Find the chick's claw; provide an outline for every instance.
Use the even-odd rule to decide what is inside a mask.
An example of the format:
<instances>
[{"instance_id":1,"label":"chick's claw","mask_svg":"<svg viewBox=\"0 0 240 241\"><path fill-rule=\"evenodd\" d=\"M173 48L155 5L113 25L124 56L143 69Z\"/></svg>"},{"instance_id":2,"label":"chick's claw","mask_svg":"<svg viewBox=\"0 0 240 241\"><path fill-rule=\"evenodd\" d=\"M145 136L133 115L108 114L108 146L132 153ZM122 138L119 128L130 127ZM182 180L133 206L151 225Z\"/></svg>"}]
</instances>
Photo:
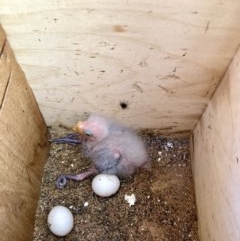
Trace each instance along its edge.
<instances>
[{"instance_id":1,"label":"chick's claw","mask_svg":"<svg viewBox=\"0 0 240 241\"><path fill-rule=\"evenodd\" d=\"M66 184L68 179L66 175L62 175L58 177L56 181L56 187L59 189L65 188L64 187Z\"/></svg>"},{"instance_id":2,"label":"chick's claw","mask_svg":"<svg viewBox=\"0 0 240 241\"><path fill-rule=\"evenodd\" d=\"M49 140L50 142L58 144L62 144L66 143L71 145L75 145L83 143L82 142L78 133L72 133L70 134L69 134L63 137L57 138L56 138Z\"/></svg>"},{"instance_id":3,"label":"chick's claw","mask_svg":"<svg viewBox=\"0 0 240 241\"><path fill-rule=\"evenodd\" d=\"M94 174L97 174L97 170L94 168L92 168L85 172L81 173L74 175L76 174L70 175L72 174L66 175L61 175L57 178L56 185L57 188L60 189L64 188L68 180L79 181L81 181Z\"/></svg>"}]
</instances>

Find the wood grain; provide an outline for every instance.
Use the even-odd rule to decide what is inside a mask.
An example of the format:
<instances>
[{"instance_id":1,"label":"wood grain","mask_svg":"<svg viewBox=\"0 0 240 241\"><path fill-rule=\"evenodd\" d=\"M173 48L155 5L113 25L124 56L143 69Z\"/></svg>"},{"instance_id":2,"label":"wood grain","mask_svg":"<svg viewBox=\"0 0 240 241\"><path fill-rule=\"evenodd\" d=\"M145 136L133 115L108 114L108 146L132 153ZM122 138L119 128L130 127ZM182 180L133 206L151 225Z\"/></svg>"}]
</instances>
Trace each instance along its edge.
<instances>
[{"instance_id":1,"label":"wood grain","mask_svg":"<svg viewBox=\"0 0 240 241\"><path fill-rule=\"evenodd\" d=\"M210 102L205 112L196 127L192 139L192 153L193 173L195 185L196 198L196 202L198 210L199 230L201 241L207 241L211 240L222 241L233 241L240 240L240 147L240 104L239 100L240 84L240 52L239 50L225 75L213 98Z\"/></svg>"},{"instance_id":2,"label":"wood grain","mask_svg":"<svg viewBox=\"0 0 240 241\"><path fill-rule=\"evenodd\" d=\"M47 157L48 151L48 134L46 126L35 99L22 71L17 64L11 49L1 28L0 29L0 49L2 49L0 60L0 74L1 80L0 91L1 95L0 118L0 184L0 226L1 240L16 240L23 241L32 240L33 226L34 228L35 213L40 192L40 186L44 163Z\"/></svg>"},{"instance_id":3,"label":"wood grain","mask_svg":"<svg viewBox=\"0 0 240 241\"><path fill-rule=\"evenodd\" d=\"M240 1L236 0L223 2L216 0L188 1L162 1L118 1L114 0L104 1L45 0L36 3L30 0L15 1L11 0L2 0L0 10L0 20L7 34L17 59L24 71L37 99L38 103L48 125L53 125L60 123L71 126L78 120L84 117L90 112L97 112L112 116L135 127L148 128L161 128L163 134L176 133L189 133L193 129L227 68L240 42ZM129 108L123 111L119 104L120 100L125 100L129 102Z\"/></svg>"}]
</instances>

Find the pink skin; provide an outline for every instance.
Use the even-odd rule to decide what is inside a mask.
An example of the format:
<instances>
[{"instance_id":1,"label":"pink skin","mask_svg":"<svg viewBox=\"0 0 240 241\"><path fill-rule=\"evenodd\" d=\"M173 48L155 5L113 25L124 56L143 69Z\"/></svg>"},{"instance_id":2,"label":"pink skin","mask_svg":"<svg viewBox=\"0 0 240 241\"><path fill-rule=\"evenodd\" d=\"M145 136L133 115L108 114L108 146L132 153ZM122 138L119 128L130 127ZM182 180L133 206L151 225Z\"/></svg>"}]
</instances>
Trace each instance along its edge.
<instances>
[{"instance_id":1,"label":"pink skin","mask_svg":"<svg viewBox=\"0 0 240 241\"><path fill-rule=\"evenodd\" d=\"M85 172L75 175L68 174L66 175L60 175L57 179L56 184L57 188L61 189L62 188L66 185L67 181L68 180L81 181L85 179L94 174L97 174L98 173L96 169L90 169L86 172Z\"/></svg>"},{"instance_id":2,"label":"pink skin","mask_svg":"<svg viewBox=\"0 0 240 241\"><path fill-rule=\"evenodd\" d=\"M68 180L81 181L90 176L100 173L114 174L120 177L127 177L133 174L139 167L150 167L147 156L144 144L140 138L130 129L103 117L95 115L91 115L86 121L80 122L74 127L74 131L78 132L82 136L79 136L79 141L82 145L83 151L87 157L91 159L93 167L86 172L75 175L61 175L57 180L56 184L58 188L63 188L66 184ZM76 143L76 135L72 134L65 137L52 140L52 142L63 143L66 139L65 143L71 143L70 135L74 137L73 143Z\"/></svg>"},{"instance_id":3,"label":"pink skin","mask_svg":"<svg viewBox=\"0 0 240 241\"><path fill-rule=\"evenodd\" d=\"M95 121L88 123L90 122L84 121L86 122L81 122L77 124L74 128L77 130L79 129L83 130L82 139L86 142L89 147L90 148L107 135L107 130L97 122ZM81 181L89 177L89 176L98 174L98 171L94 168L92 168L85 172L74 175L70 174L63 174L58 177L56 183L57 188L61 189L62 188L66 185L68 180ZM63 138L59 138L54 141L53 139L52 142L59 143L64 143L68 142L74 144L78 144L80 143L80 139L79 137L79 142L75 140L76 136L77 135L71 134ZM86 130L91 130L91 132L95 134L91 136L85 135L87 134L83 132ZM72 135L74 138L74 140L72 140Z\"/></svg>"}]
</instances>

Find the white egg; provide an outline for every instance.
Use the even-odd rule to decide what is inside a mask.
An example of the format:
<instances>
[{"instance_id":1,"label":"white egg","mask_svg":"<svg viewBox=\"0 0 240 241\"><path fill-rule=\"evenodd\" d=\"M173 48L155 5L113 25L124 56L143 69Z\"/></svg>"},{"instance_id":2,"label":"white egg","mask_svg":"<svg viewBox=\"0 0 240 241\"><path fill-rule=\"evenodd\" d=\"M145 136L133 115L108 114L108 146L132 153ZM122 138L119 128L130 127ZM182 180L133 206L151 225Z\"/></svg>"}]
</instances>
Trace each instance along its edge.
<instances>
[{"instance_id":1,"label":"white egg","mask_svg":"<svg viewBox=\"0 0 240 241\"><path fill-rule=\"evenodd\" d=\"M50 210L48 217L48 225L51 232L58 236L64 236L68 234L72 229L74 224L74 220L73 216L71 212L68 208L58 205L60 206L56 206Z\"/></svg>"},{"instance_id":2,"label":"white egg","mask_svg":"<svg viewBox=\"0 0 240 241\"><path fill-rule=\"evenodd\" d=\"M118 190L120 186L120 183L119 179L116 175L100 174L96 176L95 176L92 182L92 188L95 194L96 193L98 195L102 197L108 197L116 193Z\"/></svg>"}]
</instances>

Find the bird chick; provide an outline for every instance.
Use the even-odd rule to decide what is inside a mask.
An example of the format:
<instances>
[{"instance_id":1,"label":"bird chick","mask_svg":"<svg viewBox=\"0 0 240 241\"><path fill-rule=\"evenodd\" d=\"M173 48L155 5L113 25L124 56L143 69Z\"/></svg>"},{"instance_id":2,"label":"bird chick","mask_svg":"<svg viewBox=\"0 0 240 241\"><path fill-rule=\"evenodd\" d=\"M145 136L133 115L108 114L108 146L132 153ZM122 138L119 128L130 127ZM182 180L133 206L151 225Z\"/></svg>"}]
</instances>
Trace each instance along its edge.
<instances>
[{"instance_id":1,"label":"bird chick","mask_svg":"<svg viewBox=\"0 0 240 241\"><path fill-rule=\"evenodd\" d=\"M116 175L121 178L126 178L133 174L138 168L142 167L146 168L150 166L148 160L145 146L141 138L131 129L104 117L97 115L90 115L88 119L82 122L78 122L73 129L79 135L77 139L76 134L72 134L65 137L51 140L52 142L59 143L81 143L84 154L92 161L93 167L86 172L75 175L61 175L57 180L56 184L59 189L65 186L68 180L80 181L91 175L101 173Z\"/></svg>"}]
</instances>

